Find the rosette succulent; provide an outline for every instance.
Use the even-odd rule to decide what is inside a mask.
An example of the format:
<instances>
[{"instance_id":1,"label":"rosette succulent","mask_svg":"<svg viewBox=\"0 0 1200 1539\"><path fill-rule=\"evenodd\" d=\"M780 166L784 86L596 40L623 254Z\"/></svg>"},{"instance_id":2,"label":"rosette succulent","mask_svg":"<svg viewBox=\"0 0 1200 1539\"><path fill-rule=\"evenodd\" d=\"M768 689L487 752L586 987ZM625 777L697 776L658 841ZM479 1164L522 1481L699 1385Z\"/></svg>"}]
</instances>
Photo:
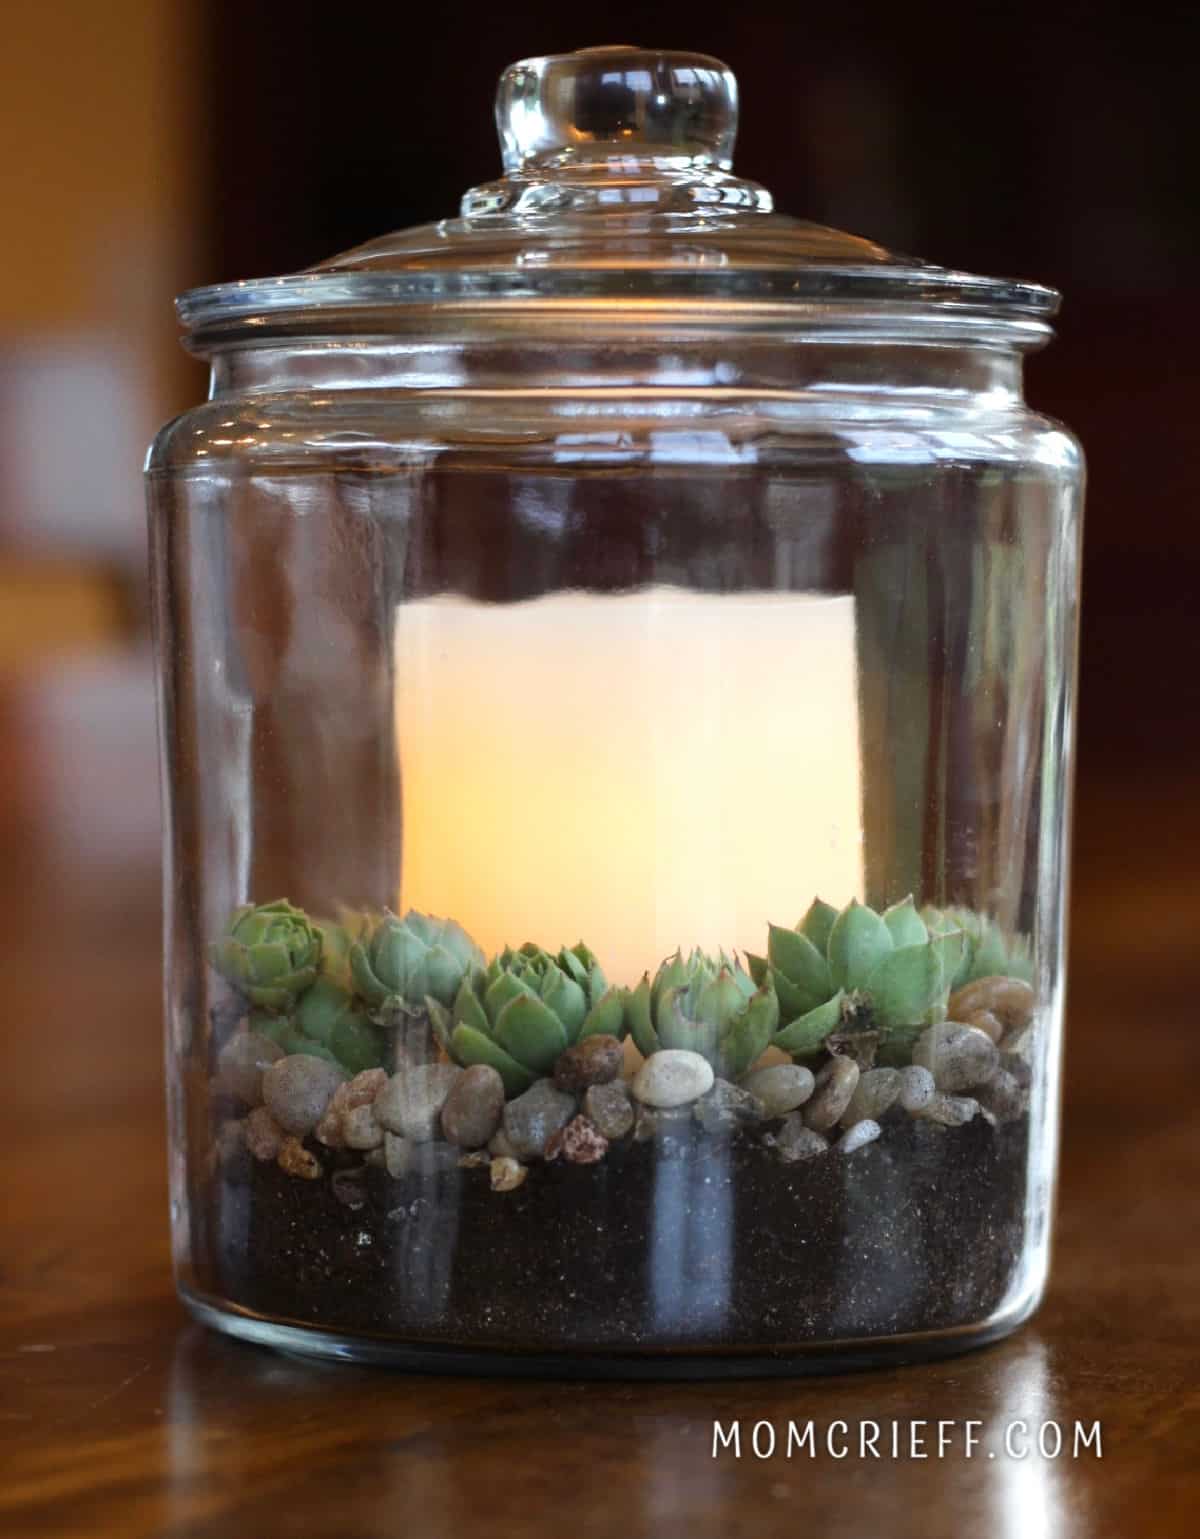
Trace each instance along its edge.
<instances>
[{"instance_id":1,"label":"rosette succulent","mask_svg":"<svg viewBox=\"0 0 1200 1539\"><path fill-rule=\"evenodd\" d=\"M224 935L208 948L213 967L236 989L261 1010L276 1014L290 1013L300 996L315 982L321 962L323 938L320 930L302 910L283 899L260 905L246 904L233 913Z\"/></svg>"},{"instance_id":2,"label":"rosette succulent","mask_svg":"<svg viewBox=\"0 0 1200 1539\"><path fill-rule=\"evenodd\" d=\"M538 1076L548 1074L560 1054L589 1034L625 1035L625 1013L621 992L609 986L592 952L581 942L554 955L529 942L517 950L506 948L485 968L473 968L460 984L450 1007L443 998L431 996L425 1001L438 1040L451 1057L464 1066L487 1064L499 1071L509 1097L522 1093Z\"/></svg>"},{"instance_id":3,"label":"rosette succulent","mask_svg":"<svg viewBox=\"0 0 1200 1539\"><path fill-rule=\"evenodd\" d=\"M384 1040L380 1029L370 1022L360 1004L334 977L322 975L301 997L293 1013L283 1017L251 1016L250 1028L276 1041L286 1053L306 1054L335 1062L352 1074L384 1064Z\"/></svg>"},{"instance_id":4,"label":"rosette succulent","mask_svg":"<svg viewBox=\"0 0 1200 1539\"><path fill-rule=\"evenodd\" d=\"M909 897L880 913L854 900L840 911L817 899L794 930L770 925L767 957L748 956L747 961L756 983L772 982L779 999L782 1026L772 1043L799 1058L813 1055L846 1018L859 1017L880 1033L880 1055L886 1059L902 1058L921 1029L943 1013L951 985L961 966L966 942L961 931L949 924L932 932Z\"/></svg>"},{"instance_id":5,"label":"rosette succulent","mask_svg":"<svg viewBox=\"0 0 1200 1539\"><path fill-rule=\"evenodd\" d=\"M397 1025L403 1016L424 1013L427 997L447 1007L453 1002L468 972L483 966L485 959L479 947L457 923L411 910L402 918L386 912L367 934L350 942L348 953L349 972L372 1020L382 1025Z\"/></svg>"},{"instance_id":6,"label":"rosette succulent","mask_svg":"<svg viewBox=\"0 0 1200 1539\"><path fill-rule=\"evenodd\" d=\"M931 933L945 933L958 928L964 936L964 954L960 965L951 982L951 989L956 990L980 978L997 976L1015 978L1031 983L1034 975L1032 951L1028 937L1021 935L1009 936L994 919L964 907L955 906L944 909L927 906L920 913Z\"/></svg>"},{"instance_id":7,"label":"rosette succulent","mask_svg":"<svg viewBox=\"0 0 1200 1539\"><path fill-rule=\"evenodd\" d=\"M768 1046L779 1023L779 1004L772 979L765 977L756 983L737 961L721 951L715 959L696 949L686 959L679 950L661 964L652 982L648 974L626 997L626 1011L630 1032L644 1057L663 1049L688 1049L704 1056L717 1073L728 1079L740 1078Z\"/></svg>"}]
</instances>

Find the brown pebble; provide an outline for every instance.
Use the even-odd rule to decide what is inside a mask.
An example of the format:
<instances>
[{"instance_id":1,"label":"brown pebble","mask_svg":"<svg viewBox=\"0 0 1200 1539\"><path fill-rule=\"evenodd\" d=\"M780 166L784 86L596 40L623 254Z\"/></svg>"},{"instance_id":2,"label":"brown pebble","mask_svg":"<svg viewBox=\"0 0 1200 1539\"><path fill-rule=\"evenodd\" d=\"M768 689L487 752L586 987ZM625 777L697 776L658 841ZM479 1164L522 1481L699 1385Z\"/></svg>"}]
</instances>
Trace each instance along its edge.
<instances>
[{"instance_id":1,"label":"brown pebble","mask_svg":"<svg viewBox=\"0 0 1200 1539\"><path fill-rule=\"evenodd\" d=\"M280 1149L276 1163L287 1174L307 1180L316 1180L322 1175L322 1167L316 1156L304 1147L298 1137L286 1137Z\"/></svg>"},{"instance_id":2,"label":"brown pebble","mask_svg":"<svg viewBox=\"0 0 1200 1539\"><path fill-rule=\"evenodd\" d=\"M858 1063L850 1057L838 1055L832 1058L823 1066L817 1075L813 1094L803 1109L803 1122L811 1130L824 1133L832 1129L846 1111L859 1082L860 1070Z\"/></svg>"},{"instance_id":3,"label":"brown pebble","mask_svg":"<svg viewBox=\"0 0 1200 1539\"><path fill-rule=\"evenodd\" d=\"M967 1022L969 1016L980 1011L987 1011L999 1020L1006 1032L1017 1031L1027 1026L1032 1019L1035 1001L1034 991L1030 985L1022 980L1003 976L993 976L973 980L950 996L947 1017L955 1022Z\"/></svg>"},{"instance_id":4,"label":"brown pebble","mask_svg":"<svg viewBox=\"0 0 1200 1539\"><path fill-rule=\"evenodd\" d=\"M370 1103L349 1108L342 1116L342 1135L345 1145L353 1150L363 1151L382 1146L385 1132L375 1118Z\"/></svg>"},{"instance_id":5,"label":"brown pebble","mask_svg":"<svg viewBox=\"0 0 1200 1539\"><path fill-rule=\"evenodd\" d=\"M993 1042L998 1044L1005 1033L1004 1023L990 1010L977 1010L966 1013L960 1023L974 1027L988 1035Z\"/></svg>"},{"instance_id":6,"label":"brown pebble","mask_svg":"<svg viewBox=\"0 0 1200 1539\"><path fill-rule=\"evenodd\" d=\"M237 1098L249 1108L262 1103L262 1072L276 1061L284 1056L283 1049L271 1039L245 1029L231 1037L218 1055L216 1086Z\"/></svg>"},{"instance_id":7,"label":"brown pebble","mask_svg":"<svg viewBox=\"0 0 1200 1539\"><path fill-rule=\"evenodd\" d=\"M467 1068L454 1082L441 1109L440 1115L442 1132L447 1141L462 1149L477 1149L486 1145L500 1125L505 1103L504 1083L498 1072L491 1065L478 1064Z\"/></svg>"},{"instance_id":8,"label":"brown pebble","mask_svg":"<svg viewBox=\"0 0 1200 1539\"><path fill-rule=\"evenodd\" d=\"M591 1120L586 1116L578 1115L551 1137L546 1147L545 1157L547 1161L555 1160L560 1156L570 1163L579 1164L593 1164L603 1159L608 1149L608 1141Z\"/></svg>"},{"instance_id":9,"label":"brown pebble","mask_svg":"<svg viewBox=\"0 0 1200 1539\"><path fill-rule=\"evenodd\" d=\"M462 1153L459 1157L457 1163L459 1168L468 1169L489 1167L493 1156L485 1149L479 1149Z\"/></svg>"},{"instance_id":10,"label":"brown pebble","mask_svg":"<svg viewBox=\"0 0 1200 1539\"><path fill-rule=\"evenodd\" d=\"M556 1060L553 1070L554 1083L559 1089L572 1092L582 1091L591 1086L609 1083L617 1078L623 1067L624 1052L621 1042L611 1035L598 1034L587 1037L574 1046L567 1049Z\"/></svg>"},{"instance_id":11,"label":"brown pebble","mask_svg":"<svg viewBox=\"0 0 1200 1539\"><path fill-rule=\"evenodd\" d=\"M286 1135L265 1107L260 1106L250 1113L244 1123L244 1136L246 1146L255 1159L265 1162L274 1160L278 1155Z\"/></svg>"}]
</instances>

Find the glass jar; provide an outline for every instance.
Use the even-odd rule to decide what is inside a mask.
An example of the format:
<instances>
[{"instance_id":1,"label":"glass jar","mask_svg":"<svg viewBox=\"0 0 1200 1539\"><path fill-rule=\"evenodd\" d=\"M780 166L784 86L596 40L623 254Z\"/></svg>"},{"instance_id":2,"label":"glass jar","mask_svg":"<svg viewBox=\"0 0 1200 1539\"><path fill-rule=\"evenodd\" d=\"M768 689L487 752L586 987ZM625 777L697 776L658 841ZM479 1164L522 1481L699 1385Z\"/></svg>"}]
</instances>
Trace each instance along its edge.
<instances>
[{"instance_id":1,"label":"glass jar","mask_svg":"<svg viewBox=\"0 0 1200 1539\"><path fill-rule=\"evenodd\" d=\"M207 1323L291 1350L446 1369L674 1374L822 1369L956 1351L1004 1335L1031 1313L1044 1286L1055 1166L1082 457L1072 436L1023 404L1022 356L1048 339L1054 292L901 259L863 240L773 214L766 191L731 174L737 87L724 65L699 55L602 49L519 63L502 77L497 110L506 175L466 194L461 217L380 239L301 275L197 290L180 301L190 348L212 362L211 398L162 430L147 463L167 813L167 1019L174 1244L182 1298Z\"/></svg>"}]
</instances>

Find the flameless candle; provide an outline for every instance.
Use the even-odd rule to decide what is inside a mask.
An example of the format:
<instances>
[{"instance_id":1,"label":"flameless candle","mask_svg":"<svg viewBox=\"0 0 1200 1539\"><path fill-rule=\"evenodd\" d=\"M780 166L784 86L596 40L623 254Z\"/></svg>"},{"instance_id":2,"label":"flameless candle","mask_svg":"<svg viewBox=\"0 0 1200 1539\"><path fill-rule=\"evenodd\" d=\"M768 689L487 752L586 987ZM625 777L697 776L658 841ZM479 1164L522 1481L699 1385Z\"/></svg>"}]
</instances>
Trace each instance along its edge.
<instances>
[{"instance_id":1,"label":"flameless candle","mask_svg":"<svg viewBox=\"0 0 1200 1539\"><path fill-rule=\"evenodd\" d=\"M615 596L560 594L522 603L487 605L442 597L399 607L396 646L397 723L402 785L402 905L458 918L488 952L531 939L551 947L584 939L616 982L630 984L678 946L764 950L767 922L794 924L816 892L839 905L864 891L853 598L796 594L720 595L661 588Z\"/></svg>"}]
</instances>

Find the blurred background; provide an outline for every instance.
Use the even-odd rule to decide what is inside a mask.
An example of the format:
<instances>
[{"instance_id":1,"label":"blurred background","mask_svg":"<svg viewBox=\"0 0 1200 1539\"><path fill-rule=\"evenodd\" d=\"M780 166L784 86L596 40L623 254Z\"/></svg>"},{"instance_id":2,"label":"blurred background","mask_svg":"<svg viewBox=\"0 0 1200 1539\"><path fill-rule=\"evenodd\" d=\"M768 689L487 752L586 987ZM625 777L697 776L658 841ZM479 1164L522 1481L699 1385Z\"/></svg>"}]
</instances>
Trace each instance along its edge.
<instances>
[{"instance_id":1,"label":"blurred background","mask_svg":"<svg viewBox=\"0 0 1200 1539\"><path fill-rule=\"evenodd\" d=\"M1104 956L1120 957L1132 1002L1156 958L1193 945L1200 537L1191 494L1200 468L1200 298L1196 291L1195 62L1200 46L1198 7L1008 3L954 8L876 3L833 7L611 4L594 20L556 2L471 9L216 0L53 0L6 10L0 59L0 619L0 915L33 959L57 960L61 928L44 926L46 914L78 913L87 967L55 971L55 989L76 991L82 1029L97 990L138 1024L129 1044L116 1044L107 1096L140 1097L157 1077L158 794L145 599L140 460L156 425L202 395L204 375L178 348L170 299L189 285L296 269L387 229L452 213L463 190L498 171L490 101L499 70L516 57L609 41L685 47L716 54L736 69L744 99L737 169L773 189L779 207L951 266L1049 281L1067 295L1057 343L1028 368L1030 401L1076 430L1090 457L1084 589L1075 922L1090 940L1075 995L1110 986ZM56 1078L95 1075L94 1061L55 1065ZM1142 923L1148 896L1159 899L1152 928Z\"/></svg>"}]
</instances>

